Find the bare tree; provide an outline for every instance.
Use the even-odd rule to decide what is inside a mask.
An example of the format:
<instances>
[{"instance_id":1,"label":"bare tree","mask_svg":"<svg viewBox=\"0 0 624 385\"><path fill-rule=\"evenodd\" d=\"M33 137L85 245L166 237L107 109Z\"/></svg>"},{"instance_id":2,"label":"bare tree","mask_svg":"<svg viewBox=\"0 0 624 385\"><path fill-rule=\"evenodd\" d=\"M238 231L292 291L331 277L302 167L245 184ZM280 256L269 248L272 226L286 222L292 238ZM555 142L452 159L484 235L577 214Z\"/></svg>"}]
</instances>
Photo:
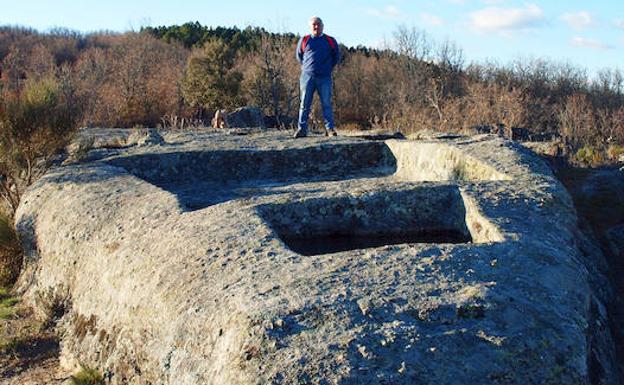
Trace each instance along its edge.
<instances>
[{"instance_id":1,"label":"bare tree","mask_svg":"<svg viewBox=\"0 0 624 385\"><path fill-rule=\"evenodd\" d=\"M397 30L394 34L394 37L397 51L402 55L406 56L406 57L420 61L426 61L431 59L431 54L433 47L432 41L428 34L423 30L418 29L414 27L409 28L405 26L399 26Z\"/></svg>"},{"instance_id":2,"label":"bare tree","mask_svg":"<svg viewBox=\"0 0 624 385\"><path fill-rule=\"evenodd\" d=\"M91 47L83 52L76 64L74 68L75 75L78 83L78 88L79 98L83 101L84 115L84 120L81 125L90 127L97 123L103 123L109 119L105 111L110 107L105 105L109 101L104 98L102 93L102 89L107 80L111 65L110 61L107 59L105 50L97 47Z\"/></svg>"},{"instance_id":3,"label":"bare tree","mask_svg":"<svg viewBox=\"0 0 624 385\"><path fill-rule=\"evenodd\" d=\"M584 143L589 143L593 141L592 135L597 134L596 130L592 130L594 119L594 111L593 107L584 94L575 94L568 97L564 105L559 107L557 116L560 123L561 134L569 147L574 148L581 146Z\"/></svg>"},{"instance_id":4,"label":"bare tree","mask_svg":"<svg viewBox=\"0 0 624 385\"><path fill-rule=\"evenodd\" d=\"M295 42L287 36L273 36L266 33L261 36L259 47L249 57L250 65L246 74L245 87L248 91L250 99L254 104L264 109L270 115L274 116L278 127L284 126L286 122L282 122L283 116L291 116L295 113L298 99L297 64L294 55Z\"/></svg>"},{"instance_id":5,"label":"bare tree","mask_svg":"<svg viewBox=\"0 0 624 385\"><path fill-rule=\"evenodd\" d=\"M463 69L464 63L464 54L462 49L454 42L448 39L447 39L436 47L435 62L445 70L457 73Z\"/></svg>"}]
</instances>

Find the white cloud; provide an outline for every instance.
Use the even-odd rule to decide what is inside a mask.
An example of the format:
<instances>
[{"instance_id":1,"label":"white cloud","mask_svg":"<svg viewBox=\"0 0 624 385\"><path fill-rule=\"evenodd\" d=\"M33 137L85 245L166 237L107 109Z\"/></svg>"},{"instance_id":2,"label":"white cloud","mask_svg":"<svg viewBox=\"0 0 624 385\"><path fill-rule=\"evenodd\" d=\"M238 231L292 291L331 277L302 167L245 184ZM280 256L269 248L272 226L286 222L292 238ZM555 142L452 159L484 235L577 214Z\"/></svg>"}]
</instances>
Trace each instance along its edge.
<instances>
[{"instance_id":1,"label":"white cloud","mask_svg":"<svg viewBox=\"0 0 624 385\"><path fill-rule=\"evenodd\" d=\"M440 26L445 24L445 21L441 18L437 16L424 12L420 14L420 18L423 23L433 26Z\"/></svg>"},{"instance_id":2,"label":"white cloud","mask_svg":"<svg viewBox=\"0 0 624 385\"><path fill-rule=\"evenodd\" d=\"M402 17L401 13L397 7L392 5L389 5L381 9L375 8L369 8L365 11L370 15L377 17L392 18L396 19Z\"/></svg>"},{"instance_id":3,"label":"white cloud","mask_svg":"<svg viewBox=\"0 0 624 385\"><path fill-rule=\"evenodd\" d=\"M591 27L595 24L595 20L589 12L585 11L578 12L570 12L564 14L559 18L573 28L577 30L582 30Z\"/></svg>"},{"instance_id":4,"label":"white cloud","mask_svg":"<svg viewBox=\"0 0 624 385\"><path fill-rule=\"evenodd\" d=\"M516 30L524 30L538 26L544 22L544 14L541 8L534 4L528 4L523 8L507 8L491 7L482 9L471 13L470 18L471 25L477 30L483 32L494 32L507 33Z\"/></svg>"},{"instance_id":5,"label":"white cloud","mask_svg":"<svg viewBox=\"0 0 624 385\"><path fill-rule=\"evenodd\" d=\"M624 19L618 19L614 20L614 23L617 28L624 29Z\"/></svg>"},{"instance_id":6,"label":"white cloud","mask_svg":"<svg viewBox=\"0 0 624 385\"><path fill-rule=\"evenodd\" d=\"M614 47L610 45L594 39L585 38L576 36L571 41L571 45L579 47L597 49L604 50L613 49Z\"/></svg>"}]
</instances>

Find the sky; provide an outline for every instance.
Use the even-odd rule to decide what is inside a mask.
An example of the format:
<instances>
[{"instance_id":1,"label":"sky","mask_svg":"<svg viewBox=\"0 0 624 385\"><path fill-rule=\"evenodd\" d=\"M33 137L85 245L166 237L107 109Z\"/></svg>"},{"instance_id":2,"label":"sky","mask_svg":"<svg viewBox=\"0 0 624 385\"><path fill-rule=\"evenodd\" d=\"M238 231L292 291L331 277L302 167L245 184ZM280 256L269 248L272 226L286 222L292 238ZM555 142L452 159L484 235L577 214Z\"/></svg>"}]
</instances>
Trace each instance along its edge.
<instances>
[{"instance_id":1,"label":"sky","mask_svg":"<svg viewBox=\"0 0 624 385\"><path fill-rule=\"evenodd\" d=\"M562 63L569 63L587 70L590 75L603 68L624 70L624 0L548 1L478 0L394 0L390 1L374 0L258 1L222 0L218 1L172 0L97 0L0 0L0 25L19 25L34 28L43 32L55 27L64 27L82 32L139 30L143 26L175 25L195 20L206 26L259 26L274 32L308 33L308 18L316 14L323 19L326 33L348 46L364 46L381 47L392 43L393 35L400 26L425 31L435 42L448 40L462 48L467 63L491 61L506 64L519 60L543 58Z\"/></svg>"}]
</instances>

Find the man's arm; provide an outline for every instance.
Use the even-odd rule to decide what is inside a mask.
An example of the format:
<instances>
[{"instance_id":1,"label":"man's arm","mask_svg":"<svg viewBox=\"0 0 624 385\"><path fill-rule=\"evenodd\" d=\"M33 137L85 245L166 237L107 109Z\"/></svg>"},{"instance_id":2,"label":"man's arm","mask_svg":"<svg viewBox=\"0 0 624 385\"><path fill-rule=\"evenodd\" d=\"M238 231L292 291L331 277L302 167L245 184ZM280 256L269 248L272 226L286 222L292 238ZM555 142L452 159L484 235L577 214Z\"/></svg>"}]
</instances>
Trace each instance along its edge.
<instances>
[{"instance_id":1,"label":"man's arm","mask_svg":"<svg viewBox=\"0 0 624 385\"><path fill-rule=\"evenodd\" d=\"M296 48L296 57L300 64L304 63L303 62L303 54L301 51L301 46L303 41L303 37L301 37L298 42Z\"/></svg>"}]
</instances>

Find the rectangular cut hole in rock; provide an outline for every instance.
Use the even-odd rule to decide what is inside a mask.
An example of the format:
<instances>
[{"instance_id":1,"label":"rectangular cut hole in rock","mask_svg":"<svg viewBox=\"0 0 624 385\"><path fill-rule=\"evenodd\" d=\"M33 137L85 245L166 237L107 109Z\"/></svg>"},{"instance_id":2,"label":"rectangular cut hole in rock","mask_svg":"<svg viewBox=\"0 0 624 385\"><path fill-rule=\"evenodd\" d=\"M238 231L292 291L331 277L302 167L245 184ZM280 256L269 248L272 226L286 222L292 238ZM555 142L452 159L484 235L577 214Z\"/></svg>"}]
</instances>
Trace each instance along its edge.
<instances>
[{"instance_id":1,"label":"rectangular cut hole in rock","mask_svg":"<svg viewBox=\"0 0 624 385\"><path fill-rule=\"evenodd\" d=\"M287 247L302 255L316 255L395 244L416 243L472 243L473 238L466 223L466 209L457 186L438 186L422 185L408 190L392 191L378 191L354 197L346 196L330 198L316 198L288 203L263 205L259 209L262 217L267 221Z\"/></svg>"},{"instance_id":2,"label":"rectangular cut hole in rock","mask_svg":"<svg viewBox=\"0 0 624 385\"><path fill-rule=\"evenodd\" d=\"M314 237L305 237L284 235L282 239L289 248L299 254L307 256L327 254L345 251L378 247L388 245L418 243L466 243L471 241L470 236L455 229L425 229L395 234L350 234L338 233L325 235L321 235Z\"/></svg>"}]
</instances>

